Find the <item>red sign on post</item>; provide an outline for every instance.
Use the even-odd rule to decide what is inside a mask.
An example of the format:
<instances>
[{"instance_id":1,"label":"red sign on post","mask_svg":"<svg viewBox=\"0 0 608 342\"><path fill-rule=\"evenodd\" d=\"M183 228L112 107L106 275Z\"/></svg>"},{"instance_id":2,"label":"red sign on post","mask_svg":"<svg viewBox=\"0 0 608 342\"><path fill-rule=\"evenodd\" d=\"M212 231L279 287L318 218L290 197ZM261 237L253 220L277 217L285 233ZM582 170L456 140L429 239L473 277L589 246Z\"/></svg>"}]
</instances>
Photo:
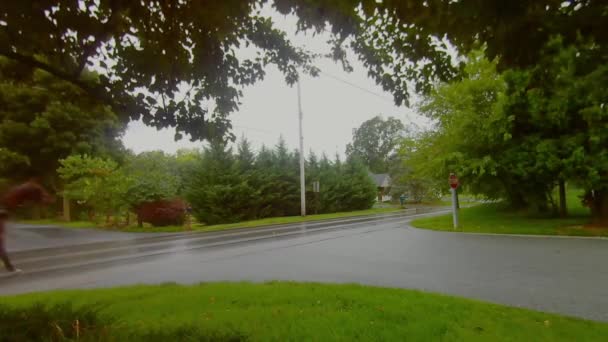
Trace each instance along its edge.
<instances>
[{"instance_id":1,"label":"red sign on post","mask_svg":"<svg viewBox=\"0 0 608 342\"><path fill-rule=\"evenodd\" d=\"M451 173L449 177L449 183L451 188L454 189L458 188L459 184L459 181L457 176L453 173Z\"/></svg>"}]
</instances>

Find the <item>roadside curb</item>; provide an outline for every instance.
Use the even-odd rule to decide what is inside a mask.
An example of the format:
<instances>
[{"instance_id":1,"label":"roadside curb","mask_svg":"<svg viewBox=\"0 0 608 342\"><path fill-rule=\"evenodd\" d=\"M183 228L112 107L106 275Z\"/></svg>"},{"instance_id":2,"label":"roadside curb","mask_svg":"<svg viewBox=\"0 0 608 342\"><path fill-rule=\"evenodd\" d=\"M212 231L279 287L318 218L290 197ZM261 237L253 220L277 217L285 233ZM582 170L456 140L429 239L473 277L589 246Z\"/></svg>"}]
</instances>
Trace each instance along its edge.
<instances>
[{"instance_id":1,"label":"roadside curb","mask_svg":"<svg viewBox=\"0 0 608 342\"><path fill-rule=\"evenodd\" d=\"M602 236L579 236L557 235L550 235L528 234L517 234L495 233L468 232L458 231L439 230L423 228L415 227L408 223L408 228L417 229L415 230L434 232L441 233L458 234L465 235L488 236L514 237L521 238L544 238L563 239L567 239L598 240L608 240L608 237Z\"/></svg>"}]
</instances>

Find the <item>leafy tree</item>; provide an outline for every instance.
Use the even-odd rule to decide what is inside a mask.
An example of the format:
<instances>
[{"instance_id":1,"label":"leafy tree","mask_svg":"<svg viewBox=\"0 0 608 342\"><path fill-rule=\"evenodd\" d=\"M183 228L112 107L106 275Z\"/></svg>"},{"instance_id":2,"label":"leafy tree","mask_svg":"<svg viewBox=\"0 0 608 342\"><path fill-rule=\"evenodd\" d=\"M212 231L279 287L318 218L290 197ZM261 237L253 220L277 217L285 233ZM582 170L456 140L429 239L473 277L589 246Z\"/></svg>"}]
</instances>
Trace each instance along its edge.
<instances>
[{"instance_id":1,"label":"leafy tree","mask_svg":"<svg viewBox=\"0 0 608 342\"><path fill-rule=\"evenodd\" d=\"M525 180L510 177L510 169L501 164L500 159L510 140L510 120L500 108L506 87L505 82L496 70L496 62L488 61L480 50L469 55L464 78L460 81L440 85L428 96L424 98L420 106L420 112L435 121L434 130L420 134L412 141L404 143L401 150L405 165L413 167L413 179L433 179L440 189L447 191L447 177L452 172L457 173L466 187L472 192L484 194L494 198L505 196L514 204L520 204L521 186L513 186Z\"/></svg>"},{"instance_id":2,"label":"leafy tree","mask_svg":"<svg viewBox=\"0 0 608 342\"><path fill-rule=\"evenodd\" d=\"M487 61L482 51L475 51L469 55L465 71L466 77L460 81L440 85L428 96L424 99L420 107L420 112L435 120L435 130L420 135L415 141L404 144L401 151L405 163L413 167L412 180L433 179L440 189L447 190L446 178L452 172L457 173L468 191L477 194L483 194L491 198L506 198L512 206L522 208L531 207L541 210L546 210L554 184L546 163L542 163L539 157L538 145L541 141L538 136L526 135L519 139L515 137L514 122L526 115L522 112L510 113L506 106L508 99L506 93L508 85L503 76L496 71L496 62Z\"/></svg>"},{"instance_id":3,"label":"leafy tree","mask_svg":"<svg viewBox=\"0 0 608 342\"><path fill-rule=\"evenodd\" d=\"M194 161L198 162L198 153L190 151L179 151L177 156L166 154L160 151L142 152L137 155L129 154L125 159L124 165L120 166L112 160L84 155L73 155L59 161L61 166L57 171L66 184L66 189L64 193L69 199L76 200L89 206L94 212L107 214L108 217L139 208L144 204L164 200L173 200L183 192L184 182L190 179Z\"/></svg>"},{"instance_id":4,"label":"leafy tree","mask_svg":"<svg viewBox=\"0 0 608 342\"><path fill-rule=\"evenodd\" d=\"M416 91L430 92L435 80L448 81L460 74L448 52L447 41L463 55L477 48L479 43L487 45L486 54L491 61L499 56L500 69L532 66L540 59L542 48L556 35L562 36L569 45L579 39L596 44L602 55L606 55L608 23L608 5L602 1L566 1L544 0L535 1L517 0L507 2L499 0L482 1L466 0L459 1L443 0L420 1L416 0L392 1L339 1L307 3L297 0L274 1L280 13L295 13L299 18L298 28L302 30L311 29L324 30L329 22L334 36L331 56L347 64L345 47L352 48L368 69L370 76L387 91L392 92L397 104L407 103L409 97L408 82L413 83Z\"/></svg>"},{"instance_id":5,"label":"leafy tree","mask_svg":"<svg viewBox=\"0 0 608 342\"><path fill-rule=\"evenodd\" d=\"M30 159L23 155L0 146L0 174L6 176L10 176L18 174L19 170L26 168L30 166Z\"/></svg>"},{"instance_id":6,"label":"leafy tree","mask_svg":"<svg viewBox=\"0 0 608 342\"><path fill-rule=\"evenodd\" d=\"M226 115L237 109L241 88L264 77L264 65L276 64L290 84L297 78L297 68L301 65L314 74L316 70L310 66L311 55L291 46L284 33L273 27L272 21L259 12L264 0L207 2L176 0L150 3L133 1L84 1L71 2L4 1L0 8L0 54L29 67L42 69L82 89L88 96L112 107L122 117L141 118L148 124L158 127L175 126L180 137L182 132L190 133L194 140L224 135L230 127ZM447 50L446 40L464 54L479 42L486 43L489 57L500 56L501 66L528 66L536 63L541 48L555 35L561 35L570 43L580 39L595 43L605 54L608 26L606 3L601 1L516 0L507 2L498 0L481 2L472 0L382 1L363 0L359 1L304 2L300 0L274 0L273 7L282 14L294 13L299 19L297 29L320 31L331 27L333 47L329 55L344 64L345 69L350 70L344 49L348 45L355 51L377 83L393 93L397 104L407 103L409 96L407 81L414 81L416 91L429 91L435 79L445 81L455 76L457 71ZM242 45L254 45L259 51L255 58L241 59L237 57L236 49ZM85 72L94 63L103 72L99 78L87 78ZM213 100L217 105L208 109L205 105Z\"/></svg>"},{"instance_id":7,"label":"leafy tree","mask_svg":"<svg viewBox=\"0 0 608 342\"><path fill-rule=\"evenodd\" d=\"M89 98L109 106L123 118L142 119L147 124L157 127L176 126L178 139L184 131L194 139L223 137L231 126L225 116L237 109L242 87L263 78L265 65L274 63L285 75L288 83L293 83L297 77L296 67L300 66L314 73L308 65L310 57L290 44L283 33L274 28L271 20L260 15L257 1L234 0L208 3L193 1L168 1L164 2L112 1L31 2L30 1L5 3L0 7L0 54L20 63L24 66L42 69L80 88ZM253 58L238 58L236 51L240 45L252 45L258 51ZM97 78L86 78L87 70L94 66L103 73Z\"/></svg>"},{"instance_id":8,"label":"leafy tree","mask_svg":"<svg viewBox=\"0 0 608 342\"><path fill-rule=\"evenodd\" d=\"M436 180L444 179L449 172L457 171L470 191L493 197L506 197L513 206L546 210L549 204L556 205L552 195L553 188L560 183L562 201L562 214L566 213L563 183L570 180L587 189L585 200L597 222L604 222L607 209L605 199L607 166L605 149L607 132L605 128L608 117L603 104L608 98L608 92L600 85L606 78L608 67L589 61L597 61L598 50L595 45L582 42L575 45L564 45L564 40L557 37L545 47L537 65L523 69L506 70L501 76L495 71L496 63L488 62L480 52L471 54L466 68L467 77L460 81L441 85L422 103L421 111L436 121L436 129L421 136L403 152L404 157L414 168L415 174L430 175Z\"/></svg>"},{"instance_id":9,"label":"leafy tree","mask_svg":"<svg viewBox=\"0 0 608 342\"><path fill-rule=\"evenodd\" d=\"M129 177L119 168L118 164L111 160L85 155L72 155L59 161L61 167L57 170L62 180L66 182L64 193L67 197L81 202L93 209L94 213L101 213L106 215L106 222L109 223L110 217L119 213L127 209L128 203L127 193L130 183Z\"/></svg>"},{"instance_id":10,"label":"leafy tree","mask_svg":"<svg viewBox=\"0 0 608 342\"><path fill-rule=\"evenodd\" d=\"M374 173L384 173L388 171L390 163L390 158L401 140L405 127L399 119L391 117L385 120L381 116L377 116L372 119L366 121L358 128L353 131L353 142L347 145L346 152L349 157L355 157L359 159Z\"/></svg>"},{"instance_id":11,"label":"leafy tree","mask_svg":"<svg viewBox=\"0 0 608 342\"><path fill-rule=\"evenodd\" d=\"M176 153L174 160L176 170L178 179L178 186L177 193L180 197L184 197L187 191L188 183L192 177L200 163L202 158L201 151L197 149L179 149Z\"/></svg>"},{"instance_id":12,"label":"leafy tree","mask_svg":"<svg viewBox=\"0 0 608 342\"><path fill-rule=\"evenodd\" d=\"M124 170L129 176L131 180L128 190L130 204L134 208L143 203L159 200L168 199L172 199L177 196L181 185L175 156L169 155L161 151L154 151L150 152L143 152L137 155L130 156L124 166Z\"/></svg>"},{"instance_id":13,"label":"leafy tree","mask_svg":"<svg viewBox=\"0 0 608 342\"><path fill-rule=\"evenodd\" d=\"M608 61L603 57L603 64L597 66L598 54L602 52L596 45L583 42L573 45L565 45L562 37L556 37L545 47L538 65L522 70L512 70L505 74L509 85L507 101L504 110L513 117L512 137L514 146L520 146L517 151L523 146L534 152L533 157L534 174L537 182L545 181L549 186L560 185L562 215L566 215L564 182L570 180L586 189L585 203L591 208L591 212L596 222L608 223L608 155L605 148L608 144L608 110L605 105L608 100L608 92L603 85L608 79Z\"/></svg>"},{"instance_id":14,"label":"leafy tree","mask_svg":"<svg viewBox=\"0 0 608 342\"><path fill-rule=\"evenodd\" d=\"M416 160L417 157L422 157L421 153L416 153L416 150L423 140L424 133L420 133L415 135L409 135L402 140L398 149L396 156L392 161L389 172L391 179L391 195L396 198L403 194L407 195L409 200L419 204L422 200L432 201L436 200L441 194L445 192L445 180L438 181L426 170L425 172L426 163L420 160Z\"/></svg>"},{"instance_id":15,"label":"leafy tree","mask_svg":"<svg viewBox=\"0 0 608 342\"><path fill-rule=\"evenodd\" d=\"M119 139L125 127L107 107L98 104L83 96L83 92L72 84L59 80L47 73L39 70L22 73L15 71L16 63L0 56L0 157L3 161L2 176L9 177L19 177L38 176L52 181L59 165L58 160L73 154L93 154L105 156L119 156L122 152L122 144Z\"/></svg>"}]
</instances>

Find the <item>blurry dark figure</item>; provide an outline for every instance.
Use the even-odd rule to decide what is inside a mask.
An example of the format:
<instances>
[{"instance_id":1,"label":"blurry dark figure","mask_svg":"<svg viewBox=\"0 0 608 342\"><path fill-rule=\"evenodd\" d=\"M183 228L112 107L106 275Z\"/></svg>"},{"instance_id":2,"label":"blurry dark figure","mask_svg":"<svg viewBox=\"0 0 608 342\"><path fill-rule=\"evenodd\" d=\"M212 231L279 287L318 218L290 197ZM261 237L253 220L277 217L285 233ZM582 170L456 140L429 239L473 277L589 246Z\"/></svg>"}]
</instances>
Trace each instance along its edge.
<instances>
[{"instance_id":1,"label":"blurry dark figure","mask_svg":"<svg viewBox=\"0 0 608 342\"><path fill-rule=\"evenodd\" d=\"M22 271L14 267L9 258L5 247L6 237L5 226L6 222L9 217L9 212L12 211L26 203L50 203L54 200L52 196L47 193L44 188L34 181L29 181L27 182L12 188L5 194L1 201L0 216L0 258L9 272L20 272Z\"/></svg>"}]
</instances>

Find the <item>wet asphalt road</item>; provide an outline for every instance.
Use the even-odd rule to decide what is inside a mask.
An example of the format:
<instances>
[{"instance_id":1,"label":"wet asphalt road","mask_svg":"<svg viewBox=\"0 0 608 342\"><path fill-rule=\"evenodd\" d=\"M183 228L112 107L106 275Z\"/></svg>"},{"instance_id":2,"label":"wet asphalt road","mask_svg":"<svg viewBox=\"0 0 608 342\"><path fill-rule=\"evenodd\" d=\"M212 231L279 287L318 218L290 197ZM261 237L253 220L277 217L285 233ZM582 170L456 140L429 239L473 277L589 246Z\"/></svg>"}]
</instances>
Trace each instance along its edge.
<instances>
[{"instance_id":1,"label":"wet asphalt road","mask_svg":"<svg viewBox=\"0 0 608 342\"><path fill-rule=\"evenodd\" d=\"M420 289L599 320L608 321L608 239L502 236L463 234L420 230L407 226L410 219L421 215L411 213L407 216L394 214L379 216L211 233L147 235L123 234L79 230L76 236L70 234L75 231L52 228L56 233L44 232L35 243L19 241L28 234L36 234L33 227L22 226L14 227L9 242L18 247L11 254L16 264L27 272L19 276L8 276L0 273L0 295L53 289L101 287L127 284L168 282L193 283L208 281L253 281L286 280L351 283ZM61 242L50 243L48 248L40 248L46 239L51 241L56 234L62 235Z\"/></svg>"}]
</instances>

